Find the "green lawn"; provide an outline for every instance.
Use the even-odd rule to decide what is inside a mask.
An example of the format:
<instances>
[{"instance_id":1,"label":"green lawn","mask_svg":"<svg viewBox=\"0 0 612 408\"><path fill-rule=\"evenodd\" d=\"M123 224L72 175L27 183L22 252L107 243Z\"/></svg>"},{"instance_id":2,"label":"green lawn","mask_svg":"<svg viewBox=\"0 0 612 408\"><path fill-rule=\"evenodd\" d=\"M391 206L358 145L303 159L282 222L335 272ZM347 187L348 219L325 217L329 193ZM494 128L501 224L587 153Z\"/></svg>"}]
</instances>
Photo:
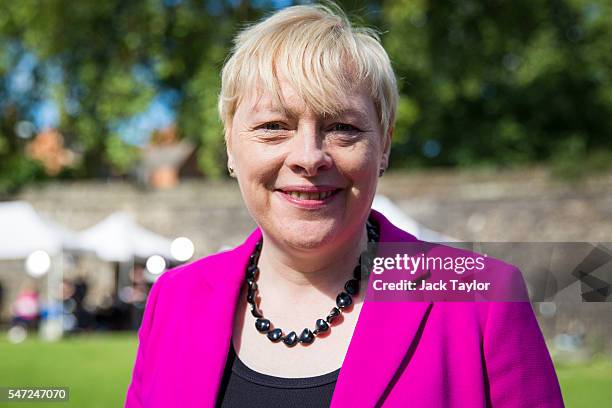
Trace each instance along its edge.
<instances>
[{"instance_id":1,"label":"green lawn","mask_svg":"<svg viewBox=\"0 0 612 408\"><path fill-rule=\"evenodd\" d=\"M595 408L612 407L612 360L601 358L587 364L575 364L567 365L556 363L557 374L561 385L565 403L567 407L571 408L576 407Z\"/></svg>"},{"instance_id":2,"label":"green lawn","mask_svg":"<svg viewBox=\"0 0 612 408\"><path fill-rule=\"evenodd\" d=\"M16 403L9 406L41 408L45 406L68 407L95 407L106 408L123 406L124 397L130 378L137 345L136 336L127 334L113 335L86 335L70 338L66 338L59 342L49 343L34 339L15 345L7 342L6 333L0 332L0 386L70 386L70 403L58 403L40 402L32 404Z\"/></svg>"},{"instance_id":3,"label":"green lawn","mask_svg":"<svg viewBox=\"0 0 612 408\"><path fill-rule=\"evenodd\" d=\"M98 407L105 408L122 406L126 390L130 377L137 344L135 335L122 334L118 335L83 335L78 337L68 338L56 343L48 343L32 338L18 345L9 344L6 340L6 333L0 332L0 386L70 386L70 403L61 403L9 404L15 407L29 407L38 408L46 406L67 407ZM612 360L600 359L590 364L570 365L557 364L557 370L567 407L584 407L593 408L610 406L612 399Z\"/></svg>"}]
</instances>

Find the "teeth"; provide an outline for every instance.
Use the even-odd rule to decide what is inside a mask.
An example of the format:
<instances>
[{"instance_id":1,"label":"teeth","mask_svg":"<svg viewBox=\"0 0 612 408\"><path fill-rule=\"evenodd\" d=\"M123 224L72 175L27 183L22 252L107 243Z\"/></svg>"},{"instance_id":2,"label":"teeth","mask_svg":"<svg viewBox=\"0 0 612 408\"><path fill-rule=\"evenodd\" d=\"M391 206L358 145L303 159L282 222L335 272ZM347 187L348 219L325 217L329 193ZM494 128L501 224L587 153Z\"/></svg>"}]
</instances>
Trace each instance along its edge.
<instances>
[{"instance_id":1,"label":"teeth","mask_svg":"<svg viewBox=\"0 0 612 408\"><path fill-rule=\"evenodd\" d=\"M300 192L292 191L286 193L290 195L290 196L296 199L301 200L322 200L332 195L333 191L319 192L310 193L304 192Z\"/></svg>"}]
</instances>

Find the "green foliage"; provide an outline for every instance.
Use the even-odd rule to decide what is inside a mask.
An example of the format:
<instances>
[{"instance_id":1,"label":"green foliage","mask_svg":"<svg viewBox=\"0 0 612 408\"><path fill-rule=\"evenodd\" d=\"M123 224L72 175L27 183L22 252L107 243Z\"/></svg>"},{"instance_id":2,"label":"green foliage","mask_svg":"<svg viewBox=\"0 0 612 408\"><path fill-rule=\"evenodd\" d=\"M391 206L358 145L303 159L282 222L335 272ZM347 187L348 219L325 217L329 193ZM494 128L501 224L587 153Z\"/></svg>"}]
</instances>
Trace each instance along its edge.
<instances>
[{"instance_id":1,"label":"green foliage","mask_svg":"<svg viewBox=\"0 0 612 408\"><path fill-rule=\"evenodd\" d=\"M612 149L612 102L612 54L608 51L612 36L612 4L602 1L571 0L552 2L543 0L499 1L454 1L398 0L384 5L385 44L401 82L402 101L409 99L417 108L408 110L400 106L396 139L392 153L392 163L401 166L466 166L495 164L504 166L548 161L569 171L570 167L586 168L581 161L597 157L601 168ZM424 154L424 147L433 140L440 145L439 154Z\"/></svg>"},{"instance_id":2,"label":"green foliage","mask_svg":"<svg viewBox=\"0 0 612 408\"><path fill-rule=\"evenodd\" d=\"M33 77L30 100L25 100L23 95L14 95L17 101L9 101L12 115L9 119L5 109L0 111L3 127L0 137L0 159L24 156L23 140L20 147L9 140L17 141L15 126L20 121L34 119L31 107L37 101L52 99L59 110L60 122L58 126L70 148L82 153L81 167L70 174L81 177L125 174L136 161L139 152L123 140L122 131L129 120L146 110L157 95L170 90L178 96L169 108L175 110L180 135L195 140L200 147L201 164L206 175L213 177L221 175L224 150L222 133L215 109L219 82L219 71L239 21L254 20L263 12L244 1L237 6L224 2L215 3L192 0L173 1L139 0L82 1L76 2L62 0L10 2L0 0L0 50L12 44L18 50L12 54L0 51L0 73L7 80L23 56L35 56L37 69L44 73L51 69L60 72L60 79L43 75ZM18 185L26 181L25 177L15 175L12 170L1 174L7 184ZM0 97L10 94L7 81L0 81ZM22 159L5 161L5 167L9 168Z\"/></svg>"},{"instance_id":3,"label":"green foliage","mask_svg":"<svg viewBox=\"0 0 612 408\"><path fill-rule=\"evenodd\" d=\"M138 159L139 157L138 150L133 146L127 145L118 135L114 134L106 138L105 143L105 154L109 161L112 168L117 170L121 174L125 174Z\"/></svg>"},{"instance_id":4,"label":"green foliage","mask_svg":"<svg viewBox=\"0 0 612 408\"><path fill-rule=\"evenodd\" d=\"M586 138L580 134L574 134L560 140L555 148L551 164L552 174L558 178L573 181L581 181L586 175L600 173L610 170L612 159L612 151L602 150L589 152L586 145Z\"/></svg>"},{"instance_id":5,"label":"green foliage","mask_svg":"<svg viewBox=\"0 0 612 408\"><path fill-rule=\"evenodd\" d=\"M1 161L0 162L0 197L6 194L12 193L18 190L23 185L44 177L44 171L39 163L21 155L13 155Z\"/></svg>"}]
</instances>

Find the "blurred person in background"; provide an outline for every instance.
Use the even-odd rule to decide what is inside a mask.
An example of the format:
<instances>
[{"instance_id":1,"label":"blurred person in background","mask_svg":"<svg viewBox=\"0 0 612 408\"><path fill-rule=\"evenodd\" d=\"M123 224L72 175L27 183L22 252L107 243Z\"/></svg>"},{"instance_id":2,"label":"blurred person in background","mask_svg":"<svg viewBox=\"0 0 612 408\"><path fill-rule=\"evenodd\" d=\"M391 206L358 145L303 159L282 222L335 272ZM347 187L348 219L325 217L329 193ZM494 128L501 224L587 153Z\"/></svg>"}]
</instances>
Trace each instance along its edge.
<instances>
[{"instance_id":1,"label":"blurred person in background","mask_svg":"<svg viewBox=\"0 0 612 408\"><path fill-rule=\"evenodd\" d=\"M74 299L75 290L75 286L72 280L64 279L62 282L62 291L61 289L62 297L62 306L63 328L65 332L71 332L76 330L77 326L77 320L75 314L76 307L76 303Z\"/></svg>"},{"instance_id":2,"label":"blurred person in background","mask_svg":"<svg viewBox=\"0 0 612 408\"><path fill-rule=\"evenodd\" d=\"M132 329L137 330L140 326L144 312L144 309L146 304L146 300L149 289L145 280L144 273L144 265L136 263L130 273L131 288L130 301L131 308L130 309L130 317Z\"/></svg>"},{"instance_id":3,"label":"blurred person in background","mask_svg":"<svg viewBox=\"0 0 612 408\"><path fill-rule=\"evenodd\" d=\"M152 287L139 333L139 345L125 407L266 407L275 406L336 407L537 407L563 407L563 403L553 365L529 303L374 302L365 300L367 276L368 243L417 242L415 237L391 224L383 215L371 209L378 181L387 168L398 100L396 80L388 57L373 30L354 27L338 7L317 5L288 7L239 33L232 53L223 68L219 110L224 125L230 174L237 179L246 207L258 226L241 246L165 272ZM513 276L518 272L514 266L489 258L486 265Z\"/></svg>"},{"instance_id":4,"label":"blurred person in background","mask_svg":"<svg viewBox=\"0 0 612 408\"><path fill-rule=\"evenodd\" d=\"M26 280L18 292L12 305L12 325L15 326L19 325L29 330L33 330L38 327L40 310L40 303L39 294L36 283L31 280Z\"/></svg>"},{"instance_id":5,"label":"blurred person in background","mask_svg":"<svg viewBox=\"0 0 612 408\"><path fill-rule=\"evenodd\" d=\"M94 317L92 312L88 310L85 304L85 300L88 290L88 285L84 277L78 277L75 279L64 279L62 283L62 300L63 320L64 330L68 332L75 332L92 329L94 328Z\"/></svg>"}]
</instances>

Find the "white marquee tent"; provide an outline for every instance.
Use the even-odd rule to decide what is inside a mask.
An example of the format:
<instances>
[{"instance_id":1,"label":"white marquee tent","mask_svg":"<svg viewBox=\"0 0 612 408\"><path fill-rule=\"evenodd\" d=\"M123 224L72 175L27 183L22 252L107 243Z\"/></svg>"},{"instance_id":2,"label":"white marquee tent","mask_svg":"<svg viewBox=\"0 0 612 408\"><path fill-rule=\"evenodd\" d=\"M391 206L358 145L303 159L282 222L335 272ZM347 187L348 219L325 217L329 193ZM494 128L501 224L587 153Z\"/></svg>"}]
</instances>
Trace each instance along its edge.
<instances>
[{"instance_id":1,"label":"white marquee tent","mask_svg":"<svg viewBox=\"0 0 612 408\"><path fill-rule=\"evenodd\" d=\"M150 231L138 225L130 215L124 212L115 212L97 224L85 230L78 234L79 245L82 249L94 252L99 258L111 262L128 262L135 258L145 259L153 255L159 255L167 259L173 259L170 252L171 240Z\"/></svg>"},{"instance_id":2,"label":"white marquee tent","mask_svg":"<svg viewBox=\"0 0 612 408\"><path fill-rule=\"evenodd\" d=\"M0 259L26 259L33 251L42 250L51 255L57 254L63 249L78 249L78 243L76 233L39 215L29 203L21 201L13 201L11 202L0 202Z\"/></svg>"}]
</instances>

